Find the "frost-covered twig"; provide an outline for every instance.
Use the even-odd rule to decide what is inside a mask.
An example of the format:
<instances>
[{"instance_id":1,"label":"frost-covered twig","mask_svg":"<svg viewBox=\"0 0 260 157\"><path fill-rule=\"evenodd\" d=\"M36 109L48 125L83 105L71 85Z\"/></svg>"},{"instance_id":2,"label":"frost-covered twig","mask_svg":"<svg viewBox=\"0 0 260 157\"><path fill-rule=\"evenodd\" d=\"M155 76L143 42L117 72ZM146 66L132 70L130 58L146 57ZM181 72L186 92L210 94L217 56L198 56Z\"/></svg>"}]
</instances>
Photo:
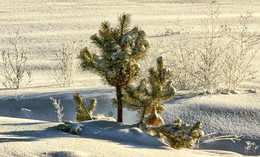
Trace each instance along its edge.
<instances>
[{"instance_id":1,"label":"frost-covered twig","mask_svg":"<svg viewBox=\"0 0 260 157\"><path fill-rule=\"evenodd\" d=\"M210 137L211 136L217 134L215 133L209 133L211 134L206 134L204 137L204 138L209 137L211 138L205 139L207 140L200 141L198 142L197 147L199 147L199 145L205 143L209 143L219 141L224 141L229 140L233 142L234 144L237 140L238 141L242 140L240 138L240 136L234 135L224 135L220 136Z\"/></svg>"},{"instance_id":2,"label":"frost-covered twig","mask_svg":"<svg viewBox=\"0 0 260 157\"><path fill-rule=\"evenodd\" d=\"M58 122L61 123L62 123L62 119L64 115L62 112L63 110L63 106L60 105L60 100L52 98L51 96L50 99L51 101L52 99L52 102L56 110L55 112L57 113Z\"/></svg>"}]
</instances>

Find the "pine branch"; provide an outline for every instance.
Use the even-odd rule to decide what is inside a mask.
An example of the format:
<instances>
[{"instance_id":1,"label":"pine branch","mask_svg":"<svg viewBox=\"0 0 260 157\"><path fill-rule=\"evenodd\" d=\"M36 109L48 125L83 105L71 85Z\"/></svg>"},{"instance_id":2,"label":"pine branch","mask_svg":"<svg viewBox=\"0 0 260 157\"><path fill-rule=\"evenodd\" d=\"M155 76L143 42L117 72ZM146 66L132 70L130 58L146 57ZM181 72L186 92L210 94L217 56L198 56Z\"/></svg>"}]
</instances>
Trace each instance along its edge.
<instances>
[{"instance_id":1,"label":"pine branch","mask_svg":"<svg viewBox=\"0 0 260 157\"><path fill-rule=\"evenodd\" d=\"M122 36L127 32L131 22L131 15L126 13L124 13L118 18L119 24L120 36Z\"/></svg>"},{"instance_id":2,"label":"pine branch","mask_svg":"<svg viewBox=\"0 0 260 157\"><path fill-rule=\"evenodd\" d=\"M92 114L90 114L90 113L86 106L85 105L85 104L80 94L79 93L75 93L73 96L75 102L76 114L76 120L80 122L82 121L89 120L93 120Z\"/></svg>"}]
</instances>

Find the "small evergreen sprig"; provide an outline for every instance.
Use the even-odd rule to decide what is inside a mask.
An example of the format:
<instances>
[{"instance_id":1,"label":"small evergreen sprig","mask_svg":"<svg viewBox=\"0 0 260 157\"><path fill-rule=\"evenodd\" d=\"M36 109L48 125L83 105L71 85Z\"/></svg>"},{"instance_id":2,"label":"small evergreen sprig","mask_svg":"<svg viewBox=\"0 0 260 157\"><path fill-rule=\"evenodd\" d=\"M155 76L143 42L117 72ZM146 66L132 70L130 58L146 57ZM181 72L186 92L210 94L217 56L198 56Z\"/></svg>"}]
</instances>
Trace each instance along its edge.
<instances>
[{"instance_id":1,"label":"small evergreen sprig","mask_svg":"<svg viewBox=\"0 0 260 157\"><path fill-rule=\"evenodd\" d=\"M86 106L84 100L83 100L81 95L79 94L81 93L75 93L73 96L75 102L76 116L76 120L79 122L87 120L92 120L96 118L93 117L93 113L96 107L96 103L97 103L96 99L91 99L88 106Z\"/></svg>"}]
</instances>

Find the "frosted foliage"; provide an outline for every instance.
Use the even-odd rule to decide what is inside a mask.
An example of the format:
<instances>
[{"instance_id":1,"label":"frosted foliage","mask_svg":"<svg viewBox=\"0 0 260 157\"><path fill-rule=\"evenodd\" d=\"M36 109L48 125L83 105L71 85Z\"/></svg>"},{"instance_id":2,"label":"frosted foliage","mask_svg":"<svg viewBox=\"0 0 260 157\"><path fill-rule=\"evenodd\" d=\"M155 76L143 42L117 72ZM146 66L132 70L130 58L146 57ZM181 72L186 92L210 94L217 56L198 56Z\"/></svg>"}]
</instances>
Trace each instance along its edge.
<instances>
[{"instance_id":1,"label":"frosted foliage","mask_svg":"<svg viewBox=\"0 0 260 157\"><path fill-rule=\"evenodd\" d=\"M60 105L60 100L52 98L51 96L50 99L52 102L56 110L55 112L57 113L58 122L61 123L62 123L62 119L64 115L62 112L63 110L63 106Z\"/></svg>"},{"instance_id":2,"label":"frosted foliage","mask_svg":"<svg viewBox=\"0 0 260 157\"><path fill-rule=\"evenodd\" d=\"M147 129L151 131L151 130L156 132L158 136L163 136L167 139L166 140L170 146L177 149L184 148L191 148L195 146L197 140L202 137L204 136L204 132L201 130L202 126L201 122L198 122L192 126L190 126L184 123L183 125L181 121L182 120L177 119L171 124L166 124L156 128L149 128Z\"/></svg>"},{"instance_id":3,"label":"frosted foliage","mask_svg":"<svg viewBox=\"0 0 260 157\"><path fill-rule=\"evenodd\" d=\"M159 126L165 123L164 122L160 115L164 109L164 105L160 101L166 100L170 98L175 95L176 91L173 82L169 79L171 79L170 73L170 69L164 67L162 56L157 59L157 67L150 68L149 73L149 77L141 79L139 83L131 85L125 89L125 94L123 100L125 107L133 111L137 111L140 117L140 123L144 123L150 126Z\"/></svg>"},{"instance_id":4,"label":"frosted foliage","mask_svg":"<svg viewBox=\"0 0 260 157\"><path fill-rule=\"evenodd\" d=\"M149 41L144 38L145 32L138 27L134 27L133 29L128 32L117 39L109 39L109 41L102 41L103 48L106 48L107 45L109 45L110 49L102 50L104 51L102 55L92 54L86 48L81 51L82 65L83 69L87 68L86 64L89 64L88 68L91 68L91 70L96 71L103 77L104 77L110 85L115 85L119 83L126 84L134 77L138 75L138 72L141 66L135 61L144 56L144 54L149 45ZM96 34L91 37L92 40L99 40L99 38ZM113 40L120 40L119 44Z\"/></svg>"},{"instance_id":5,"label":"frosted foliage","mask_svg":"<svg viewBox=\"0 0 260 157\"><path fill-rule=\"evenodd\" d=\"M89 101L89 105L87 107L88 112L89 110L90 115L93 115L93 113L95 110L97 104L97 100L96 99L92 99Z\"/></svg>"}]
</instances>

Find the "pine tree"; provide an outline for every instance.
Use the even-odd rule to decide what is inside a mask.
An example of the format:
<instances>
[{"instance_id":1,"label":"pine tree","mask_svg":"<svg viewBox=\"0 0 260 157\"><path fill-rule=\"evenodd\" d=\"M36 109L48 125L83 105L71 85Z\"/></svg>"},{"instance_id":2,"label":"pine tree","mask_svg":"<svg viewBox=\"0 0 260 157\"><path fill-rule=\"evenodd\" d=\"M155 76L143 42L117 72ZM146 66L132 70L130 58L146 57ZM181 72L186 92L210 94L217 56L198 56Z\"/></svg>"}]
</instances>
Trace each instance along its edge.
<instances>
[{"instance_id":1,"label":"pine tree","mask_svg":"<svg viewBox=\"0 0 260 157\"><path fill-rule=\"evenodd\" d=\"M127 88L123 98L125 107L129 109L134 111L138 111L140 118L140 123L144 123L150 126L159 126L165 123L164 122L160 115L164 110L164 106L162 101L170 98L175 95L176 91L171 80L171 74L170 69L166 69L163 64L163 60L160 56L157 60L157 67L153 67L149 69L149 76L141 80L137 86L132 85Z\"/></svg>"},{"instance_id":2,"label":"pine tree","mask_svg":"<svg viewBox=\"0 0 260 157\"><path fill-rule=\"evenodd\" d=\"M84 48L80 53L79 58L81 61L81 66L83 70L88 70L97 73L100 77L104 79L106 83L116 88L116 93L117 119L118 123L123 121L123 106L122 101L123 93L123 89L127 87L133 80L138 74L140 66L137 62L138 60L143 58L145 55L149 46L149 41L145 37L145 32L138 27L134 27L133 29L129 29L131 18L129 14L123 13L118 19L118 25L115 27L111 27L108 21L103 22L97 34L92 35L90 39L100 49L100 53L93 53L89 52L88 48Z\"/></svg>"}]
</instances>

